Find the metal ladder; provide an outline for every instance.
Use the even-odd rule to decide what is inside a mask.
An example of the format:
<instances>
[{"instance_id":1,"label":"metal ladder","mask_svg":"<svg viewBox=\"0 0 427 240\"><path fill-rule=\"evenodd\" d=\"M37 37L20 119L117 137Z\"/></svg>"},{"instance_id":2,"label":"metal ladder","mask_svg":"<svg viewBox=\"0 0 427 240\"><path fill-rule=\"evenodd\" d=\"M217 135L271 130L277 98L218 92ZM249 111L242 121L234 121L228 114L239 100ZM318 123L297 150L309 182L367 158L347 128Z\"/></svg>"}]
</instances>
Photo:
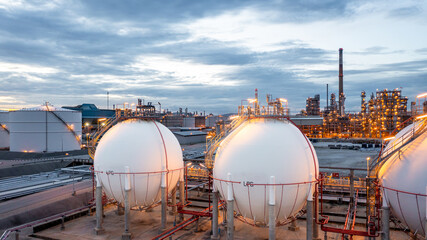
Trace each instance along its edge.
<instances>
[{"instance_id":1,"label":"metal ladder","mask_svg":"<svg viewBox=\"0 0 427 240\"><path fill-rule=\"evenodd\" d=\"M369 171L369 176L376 177L381 166L397 152L402 151L403 148L420 136L427 131L427 119L423 119L421 120L415 121L410 131L407 132L403 135L394 141L392 146L388 147L386 151L381 150L377 158L372 159L370 164Z\"/></svg>"},{"instance_id":2,"label":"metal ladder","mask_svg":"<svg viewBox=\"0 0 427 240\"><path fill-rule=\"evenodd\" d=\"M73 134L77 141L80 146L81 144L81 140L79 135L77 135L73 128L58 115L53 111L50 110L48 104L46 103L47 112L49 112L64 124L68 130L69 131ZM47 119L46 120L47 122Z\"/></svg>"}]
</instances>

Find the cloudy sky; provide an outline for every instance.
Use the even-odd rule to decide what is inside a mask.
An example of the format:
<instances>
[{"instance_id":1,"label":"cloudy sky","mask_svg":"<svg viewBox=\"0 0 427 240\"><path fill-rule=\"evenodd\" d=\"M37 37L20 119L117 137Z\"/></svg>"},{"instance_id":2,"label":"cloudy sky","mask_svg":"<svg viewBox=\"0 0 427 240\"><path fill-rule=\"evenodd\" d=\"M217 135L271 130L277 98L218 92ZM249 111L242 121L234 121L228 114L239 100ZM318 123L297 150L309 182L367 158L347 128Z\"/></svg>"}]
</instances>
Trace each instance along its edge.
<instances>
[{"instance_id":1,"label":"cloudy sky","mask_svg":"<svg viewBox=\"0 0 427 240\"><path fill-rule=\"evenodd\" d=\"M235 112L242 99L252 97L255 88L259 89L261 100L265 103L265 94L287 98L293 114L305 107L305 98L321 93L322 108L325 104L326 84L330 85L330 92L338 92L338 48L344 48L344 90L347 97L346 104L347 110L359 111L360 91L372 92L378 89L402 88L403 94L413 101L416 95L427 91L427 1L371 1L313 0L297 1L293 0L261 1L240 0L168 1L111 1L107 0L79 1L50 0L46 1L0 0L0 109L34 106L47 101L57 106L94 103L101 107L106 108L106 91L110 92L110 104L133 103L138 97L156 103L161 101L162 107L174 110L187 107L192 111L202 111L217 113Z\"/></svg>"}]
</instances>

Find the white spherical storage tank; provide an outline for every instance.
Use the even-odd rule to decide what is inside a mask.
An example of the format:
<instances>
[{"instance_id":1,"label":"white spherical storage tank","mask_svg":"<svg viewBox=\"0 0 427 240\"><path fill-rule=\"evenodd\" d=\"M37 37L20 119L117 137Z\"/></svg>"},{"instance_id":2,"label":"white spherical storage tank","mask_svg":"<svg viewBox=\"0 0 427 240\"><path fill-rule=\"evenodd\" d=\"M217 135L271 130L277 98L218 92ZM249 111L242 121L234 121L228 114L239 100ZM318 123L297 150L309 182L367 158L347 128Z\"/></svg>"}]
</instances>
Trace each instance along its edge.
<instances>
[{"instance_id":1,"label":"white spherical storage tank","mask_svg":"<svg viewBox=\"0 0 427 240\"><path fill-rule=\"evenodd\" d=\"M269 185L271 175L275 178L275 206L276 222L282 222L298 213L304 206L310 192L314 189L316 178L318 174L318 163L315 151L308 139L304 136L298 128L286 120L280 120L264 118L260 118L246 121L227 136L221 143L217 150L213 172L214 180L214 186L224 199L228 199L227 180L232 180L232 192L235 203L234 209L244 217L256 223L268 223Z\"/></svg>"},{"instance_id":2,"label":"white spherical storage tank","mask_svg":"<svg viewBox=\"0 0 427 240\"><path fill-rule=\"evenodd\" d=\"M426 200L427 172L427 132L425 132L402 148L398 152L392 153L391 157L385 162L378 172L378 176L383 189L383 199L391 209L392 213L404 224L408 226L411 230L425 236L426 229L424 223L426 216ZM386 145L383 156L397 148L401 145L402 138L408 140L407 136L411 137L414 127L416 132L422 122L417 122L408 126L400 131L391 142Z\"/></svg>"},{"instance_id":3,"label":"white spherical storage tank","mask_svg":"<svg viewBox=\"0 0 427 240\"><path fill-rule=\"evenodd\" d=\"M56 107L48 105L45 105L33 108L26 108L19 110L9 112L10 147L10 151L31 152L56 152L76 150L81 150L82 118L81 112Z\"/></svg>"},{"instance_id":4,"label":"white spherical storage tank","mask_svg":"<svg viewBox=\"0 0 427 240\"><path fill-rule=\"evenodd\" d=\"M9 112L0 110L0 149L10 148L10 143L9 138L10 140L9 133L9 129L8 131L9 125Z\"/></svg>"},{"instance_id":5,"label":"white spherical storage tank","mask_svg":"<svg viewBox=\"0 0 427 240\"><path fill-rule=\"evenodd\" d=\"M170 193L184 173L182 152L181 148L174 134L167 128L161 124L153 121L145 120L127 120L119 123L107 131L100 141L95 152L94 163L94 168L107 196L114 199L120 203L124 203L125 185L126 178L130 180L131 191L129 195L129 202L131 207L136 206L149 206L156 202L160 199L160 191L163 177L163 185ZM129 168L129 175L125 170Z\"/></svg>"}]
</instances>

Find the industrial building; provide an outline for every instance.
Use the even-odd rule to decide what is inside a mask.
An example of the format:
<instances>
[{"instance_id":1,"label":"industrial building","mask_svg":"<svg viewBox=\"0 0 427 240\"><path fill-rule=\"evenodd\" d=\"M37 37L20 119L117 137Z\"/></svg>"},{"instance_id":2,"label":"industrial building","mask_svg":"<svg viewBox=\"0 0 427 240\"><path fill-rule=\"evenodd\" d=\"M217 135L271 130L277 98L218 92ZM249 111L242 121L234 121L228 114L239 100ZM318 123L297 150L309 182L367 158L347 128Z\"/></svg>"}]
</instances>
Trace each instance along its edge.
<instances>
[{"instance_id":1,"label":"industrial building","mask_svg":"<svg viewBox=\"0 0 427 240\"><path fill-rule=\"evenodd\" d=\"M183 145L199 143L202 143L206 142L207 133L202 131L181 131L177 132L173 132L177 139L180 144Z\"/></svg>"},{"instance_id":2,"label":"industrial building","mask_svg":"<svg viewBox=\"0 0 427 240\"><path fill-rule=\"evenodd\" d=\"M323 117L319 116L297 116L293 117L290 117L290 120L296 124L299 128L307 137L312 138L322 138L323 122L324 121Z\"/></svg>"},{"instance_id":3,"label":"industrial building","mask_svg":"<svg viewBox=\"0 0 427 240\"><path fill-rule=\"evenodd\" d=\"M115 117L115 110L105 109L100 109L94 104L83 103L83 104L75 106L63 106L62 108L76 111L80 111L82 116L82 121L83 125L87 124L94 125L98 124L98 119L113 118Z\"/></svg>"},{"instance_id":4,"label":"industrial building","mask_svg":"<svg viewBox=\"0 0 427 240\"><path fill-rule=\"evenodd\" d=\"M183 127L184 123L184 117L180 115L164 115L160 121L160 122L167 127Z\"/></svg>"},{"instance_id":5,"label":"industrial building","mask_svg":"<svg viewBox=\"0 0 427 240\"><path fill-rule=\"evenodd\" d=\"M44 105L32 108L26 108L19 110L9 112L10 149L10 151L27 152L53 152L77 150L81 149L82 119L81 112L52 106L47 103Z\"/></svg>"},{"instance_id":6,"label":"industrial building","mask_svg":"<svg viewBox=\"0 0 427 240\"><path fill-rule=\"evenodd\" d=\"M320 115L320 95L318 94L314 96L314 98L309 97L306 101L306 115L311 116L316 116Z\"/></svg>"}]
</instances>

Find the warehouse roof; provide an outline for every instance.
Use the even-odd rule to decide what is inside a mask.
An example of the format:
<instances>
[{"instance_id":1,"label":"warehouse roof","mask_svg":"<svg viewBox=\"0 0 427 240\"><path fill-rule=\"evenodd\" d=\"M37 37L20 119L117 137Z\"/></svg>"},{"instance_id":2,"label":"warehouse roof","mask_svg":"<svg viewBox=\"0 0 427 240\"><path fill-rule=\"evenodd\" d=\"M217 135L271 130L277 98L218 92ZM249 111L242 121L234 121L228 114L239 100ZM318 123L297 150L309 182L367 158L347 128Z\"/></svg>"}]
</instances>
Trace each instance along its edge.
<instances>
[{"instance_id":1,"label":"warehouse roof","mask_svg":"<svg viewBox=\"0 0 427 240\"><path fill-rule=\"evenodd\" d=\"M181 132L174 132L174 134L179 135L185 137L196 136L207 135L207 133L206 132L198 131L185 131Z\"/></svg>"}]
</instances>

